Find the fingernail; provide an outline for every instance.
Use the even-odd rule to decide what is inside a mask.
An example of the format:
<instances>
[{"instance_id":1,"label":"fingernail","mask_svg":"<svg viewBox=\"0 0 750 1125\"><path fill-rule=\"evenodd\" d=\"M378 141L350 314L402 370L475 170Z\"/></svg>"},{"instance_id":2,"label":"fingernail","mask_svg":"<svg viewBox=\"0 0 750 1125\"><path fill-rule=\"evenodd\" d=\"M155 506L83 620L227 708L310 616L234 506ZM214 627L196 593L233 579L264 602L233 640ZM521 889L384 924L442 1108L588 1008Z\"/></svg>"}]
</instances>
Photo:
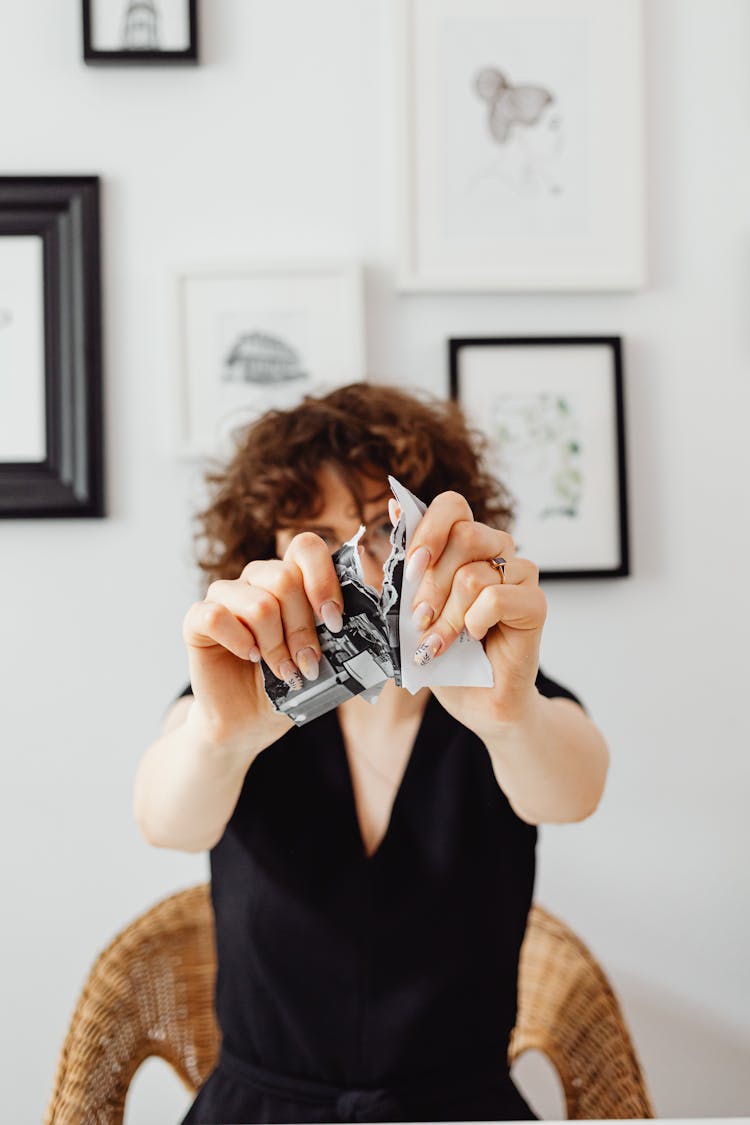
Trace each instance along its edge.
<instances>
[{"instance_id":1,"label":"fingernail","mask_svg":"<svg viewBox=\"0 0 750 1125\"><path fill-rule=\"evenodd\" d=\"M304 676L307 680L312 681L317 680L319 675L319 665L317 655L314 648L307 646L297 652L296 657L296 662Z\"/></svg>"},{"instance_id":2,"label":"fingernail","mask_svg":"<svg viewBox=\"0 0 750 1125\"><path fill-rule=\"evenodd\" d=\"M423 666L429 663L439 652L442 646L442 638L436 634L431 634L419 645L414 654L414 661L418 666Z\"/></svg>"},{"instance_id":3,"label":"fingernail","mask_svg":"<svg viewBox=\"0 0 750 1125\"><path fill-rule=\"evenodd\" d=\"M279 667L281 677L291 690L298 690L302 688L304 683L301 675L294 663L290 660L283 660Z\"/></svg>"},{"instance_id":4,"label":"fingernail","mask_svg":"<svg viewBox=\"0 0 750 1125\"><path fill-rule=\"evenodd\" d=\"M409 560L404 573L405 578L409 581L419 581L423 576L429 564L431 556L429 550L425 545L416 550Z\"/></svg>"},{"instance_id":5,"label":"fingernail","mask_svg":"<svg viewBox=\"0 0 750 1125\"><path fill-rule=\"evenodd\" d=\"M258 648L254 645L251 649L248 655L248 659L254 663L259 663L261 659L261 654Z\"/></svg>"},{"instance_id":6,"label":"fingernail","mask_svg":"<svg viewBox=\"0 0 750 1125\"><path fill-rule=\"evenodd\" d=\"M425 602L421 602L413 612L412 621L415 628L421 633L426 629L433 619L433 609Z\"/></svg>"},{"instance_id":7,"label":"fingernail","mask_svg":"<svg viewBox=\"0 0 750 1125\"><path fill-rule=\"evenodd\" d=\"M400 517L400 506L394 497L388 500L388 508L390 520L394 526L397 524Z\"/></svg>"},{"instance_id":8,"label":"fingernail","mask_svg":"<svg viewBox=\"0 0 750 1125\"><path fill-rule=\"evenodd\" d=\"M332 600L328 600L321 605L320 611L320 615L324 623L329 630L334 633L339 633L343 628L343 619L341 611L336 603Z\"/></svg>"}]
</instances>

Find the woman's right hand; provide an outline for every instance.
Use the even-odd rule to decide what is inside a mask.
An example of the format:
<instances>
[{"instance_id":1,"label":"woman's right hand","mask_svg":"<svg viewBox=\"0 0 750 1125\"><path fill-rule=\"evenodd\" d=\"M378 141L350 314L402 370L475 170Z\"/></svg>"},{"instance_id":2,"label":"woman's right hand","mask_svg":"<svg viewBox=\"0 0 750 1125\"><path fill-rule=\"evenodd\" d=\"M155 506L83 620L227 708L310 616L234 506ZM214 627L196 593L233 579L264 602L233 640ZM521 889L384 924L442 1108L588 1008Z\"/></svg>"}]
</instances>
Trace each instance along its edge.
<instances>
[{"instance_id":1,"label":"woman's right hand","mask_svg":"<svg viewBox=\"0 0 750 1125\"><path fill-rule=\"evenodd\" d=\"M187 721L198 725L213 744L249 744L258 752L275 741L294 723L288 716L276 711L265 693L259 660L263 658L277 677L287 682L293 690L317 678L321 651L315 623L316 615L335 633L342 628L343 597L329 549L322 538L309 531L294 535L282 559L256 560L247 564L237 580L215 580L208 588L205 599L190 606L183 621L183 637L188 649L190 676L194 699Z\"/></svg>"}]
</instances>

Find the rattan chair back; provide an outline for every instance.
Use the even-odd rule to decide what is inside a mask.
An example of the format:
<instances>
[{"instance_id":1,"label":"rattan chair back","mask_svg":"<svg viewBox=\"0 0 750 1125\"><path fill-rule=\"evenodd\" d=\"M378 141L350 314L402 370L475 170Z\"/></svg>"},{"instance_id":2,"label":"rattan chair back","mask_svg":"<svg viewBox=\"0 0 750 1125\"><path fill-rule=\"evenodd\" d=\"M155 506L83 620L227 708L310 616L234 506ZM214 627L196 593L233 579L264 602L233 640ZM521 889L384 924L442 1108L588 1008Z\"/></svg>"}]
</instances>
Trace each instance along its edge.
<instances>
[{"instance_id":1,"label":"rattan chair back","mask_svg":"<svg viewBox=\"0 0 750 1125\"><path fill-rule=\"evenodd\" d=\"M127 1090L138 1067L147 1057L158 1056L168 1061L193 1095L213 1069L221 1042L213 1008L216 956L209 884L202 884L169 896L127 926L98 957L81 992L60 1055L43 1125L122 1125ZM532 908L521 954L518 1021L509 1046L510 1062L531 1047L546 1053L561 1076L569 1118L654 1117L641 1071L620 1008L606 977L588 950L566 925L535 904Z\"/></svg>"}]
</instances>

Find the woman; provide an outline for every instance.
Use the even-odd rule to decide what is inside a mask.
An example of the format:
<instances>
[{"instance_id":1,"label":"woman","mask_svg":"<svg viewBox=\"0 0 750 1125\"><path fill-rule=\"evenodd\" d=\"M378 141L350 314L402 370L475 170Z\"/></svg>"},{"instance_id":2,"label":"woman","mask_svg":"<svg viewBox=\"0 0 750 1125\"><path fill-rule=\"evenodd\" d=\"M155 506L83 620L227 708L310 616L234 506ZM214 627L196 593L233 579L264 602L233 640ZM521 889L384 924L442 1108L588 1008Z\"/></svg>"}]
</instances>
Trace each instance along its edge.
<instances>
[{"instance_id":1,"label":"woman","mask_svg":"<svg viewBox=\"0 0 750 1125\"><path fill-rule=\"evenodd\" d=\"M218 959L215 1004L222 1037L222 1054L182 1123L536 1119L508 1075L507 1046L516 1015L518 957L533 892L537 823L581 820L597 807L608 766L607 744L574 695L539 671L538 654L547 607L534 562L518 556L507 528L513 511L505 491L482 468L477 442L454 403L423 401L393 388L355 383L286 411L271 412L242 432L228 465L208 476L214 495L201 517L207 592L183 618L191 681L169 710L162 736L148 748L137 771L134 814L151 844L191 851L209 849ZM419 585L412 607L422 635L415 660L438 660L464 628L483 643L494 672L494 688L425 688L413 696L389 679L374 705L356 697L300 727L274 709L264 691L259 659L295 689L317 678L321 653L315 618L340 631L344 601L330 554L365 523L361 560L367 582L379 589L390 544L388 472L429 505L407 553L406 566Z\"/></svg>"}]
</instances>

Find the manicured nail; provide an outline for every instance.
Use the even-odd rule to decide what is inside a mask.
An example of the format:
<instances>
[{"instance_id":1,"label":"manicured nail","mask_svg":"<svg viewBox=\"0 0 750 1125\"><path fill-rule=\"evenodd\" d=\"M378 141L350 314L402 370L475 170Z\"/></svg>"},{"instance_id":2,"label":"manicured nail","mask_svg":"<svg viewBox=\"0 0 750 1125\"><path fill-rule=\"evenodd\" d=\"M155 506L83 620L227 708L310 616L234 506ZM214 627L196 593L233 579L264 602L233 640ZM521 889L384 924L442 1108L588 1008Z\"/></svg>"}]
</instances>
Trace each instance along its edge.
<instances>
[{"instance_id":1,"label":"manicured nail","mask_svg":"<svg viewBox=\"0 0 750 1125\"><path fill-rule=\"evenodd\" d=\"M257 646L254 645L251 649L248 655L249 660L254 663L259 663L261 659L261 655L260 651Z\"/></svg>"},{"instance_id":2,"label":"manicured nail","mask_svg":"<svg viewBox=\"0 0 750 1125\"><path fill-rule=\"evenodd\" d=\"M329 630L334 633L339 633L343 628L343 619L341 611L336 603L332 600L328 600L321 605L320 611L320 615L324 623Z\"/></svg>"},{"instance_id":3,"label":"manicured nail","mask_svg":"<svg viewBox=\"0 0 750 1125\"><path fill-rule=\"evenodd\" d=\"M409 581L420 581L426 571L430 561L431 555L429 550L425 545L416 550L409 560L404 573L405 578Z\"/></svg>"},{"instance_id":4,"label":"manicured nail","mask_svg":"<svg viewBox=\"0 0 750 1125\"><path fill-rule=\"evenodd\" d=\"M319 663L314 648L307 646L297 652L296 657L296 662L304 676L307 680L312 681L317 680L319 675Z\"/></svg>"},{"instance_id":5,"label":"manicured nail","mask_svg":"<svg viewBox=\"0 0 750 1125\"><path fill-rule=\"evenodd\" d=\"M421 602L413 612L412 621L415 628L421 633L426 629L433 619L433 609L425 602Z\"/></svg>"},{"instance_id":6,"label":"manicured nail","mask_svg":"<svg viewBox=\"0 0 750 1125\"><path fill-rule=\"evenodd\" d=\"M436 634L431 634L419 645L414 654L414 661L418 666L423 666L429 663L439 652L442 646L442 638Z\"/></svg>"},{"instance_id":7,"label":"manicured nail","mask_svg":"<svg viewBox=\"0 0 750 1125\"><path fill-rule=\"evenodd\" d=\"M279 667L281 677L291 690L299 690L303 687L304 681L299 671L295 665L291 660L283 660Z\"/></svg>"},{"instance_id":8,"label":"manicured nail","mask_svg":"<svg viewBox=\"0 0 750 1125\"><path fill-rule=\"evenodd\" d=\"M388 508L390 520L394 526L397 524L400 517L400 506L394 497L388 500Z\"/></svg>"}]
</instances>

